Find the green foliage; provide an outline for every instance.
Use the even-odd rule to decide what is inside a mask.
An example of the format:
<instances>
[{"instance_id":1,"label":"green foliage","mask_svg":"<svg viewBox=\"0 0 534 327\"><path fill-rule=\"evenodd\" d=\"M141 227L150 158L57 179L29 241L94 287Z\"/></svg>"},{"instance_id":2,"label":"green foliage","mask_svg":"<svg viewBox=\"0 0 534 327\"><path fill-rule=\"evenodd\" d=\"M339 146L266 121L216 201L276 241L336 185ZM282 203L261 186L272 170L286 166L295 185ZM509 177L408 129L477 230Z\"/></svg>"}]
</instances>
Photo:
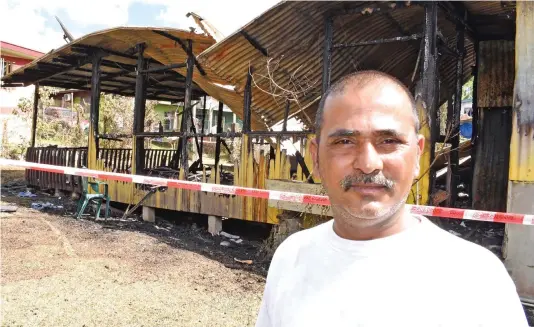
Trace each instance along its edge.
<instances>
[{"instance_id":1,"label":"green foliage","mask_svg":"<svg viewBox=\"0 0 534 327\"><path fill-rule=\"evenodd\" d=\"M74 109L76 112L76 120L74 124L55 119L44 119L44 109L53 105L53 99L51 96L56 93L58 89L47 87L40 87L39 91L40 95L38 109L38 113L36 141L36 146L40 146L55 145L67 147L80 147L87 146L88 142L88 129L84 127L84 122L89 121L89 115L80 104L75 104ZM134 103L133 98L102 93L100 102L99 129L99 134L132 134L133 128ZM31 125L33 109L33 98L20 98L18 105L18 114ZM154 108L157 101L146 101L145 128L150 128L151 124L155 123L159 120ZM126 138L121 142L106 140L100 140L100 147L115 147L128 148L132 146L132 142L131 138ZM19 146L23 149L29 146L29 142Z\"/></svg>"},{"instance_id":2,"label":"green foliage","mask_svg":"<svg viewBox=\"0 0 534 327\"><path fill-rule=\"evenodd\" d=\"M473 97L473 87L474 77L472 77L463 85L462 90L462 100L468 99L472 99Z\"/></svg>"}]
</instances>

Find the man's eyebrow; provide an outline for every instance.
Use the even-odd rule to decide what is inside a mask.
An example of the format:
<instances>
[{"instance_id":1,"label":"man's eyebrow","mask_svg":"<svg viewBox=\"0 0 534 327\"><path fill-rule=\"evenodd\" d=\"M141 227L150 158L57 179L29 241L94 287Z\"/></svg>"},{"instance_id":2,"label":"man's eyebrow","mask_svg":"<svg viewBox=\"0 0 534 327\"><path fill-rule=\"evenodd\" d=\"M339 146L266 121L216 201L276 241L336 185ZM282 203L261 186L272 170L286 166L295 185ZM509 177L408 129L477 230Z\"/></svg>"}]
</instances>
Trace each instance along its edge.
<instances>
[{"instance_id":1,"label":"man's eyebrow","mask_svg":"<svg viewBox=\"0 0 534 327\"><path fill-rule=\"evenodd\" d=\"M328 135L329 139L331 137L345 137L358 136L362 134L361 132L357 130L343 129L338 129ZM405 136L404 134L396 130L392 129L386 129L382 130L372 131L373 136L385 136L396 137L400 138Z\"/></svg>"},{"instance_id":2,"label":"man's eyebrow","mask_svg":"<svg viewBox=\"0 0 534 327\"><path fill-rule=\"evenodd\" d=\"M393 129L386 129L382 130L378 130L373 132L374 135L377 136L383 136L398 137L398 138L406 136L405 135L405 134Z\"/></svg>"},{"instance_id":3,"label":"man's eyebrow","mask_svg":"<svg viewBox=\"0 0 534 327\"><path fill-rule=\"evenodd\" d=\"M353 136L357 136L361 134L359 131L346 129L338 129L328 135L328 137L340 137Z\"/></svg>"}]
</instances>

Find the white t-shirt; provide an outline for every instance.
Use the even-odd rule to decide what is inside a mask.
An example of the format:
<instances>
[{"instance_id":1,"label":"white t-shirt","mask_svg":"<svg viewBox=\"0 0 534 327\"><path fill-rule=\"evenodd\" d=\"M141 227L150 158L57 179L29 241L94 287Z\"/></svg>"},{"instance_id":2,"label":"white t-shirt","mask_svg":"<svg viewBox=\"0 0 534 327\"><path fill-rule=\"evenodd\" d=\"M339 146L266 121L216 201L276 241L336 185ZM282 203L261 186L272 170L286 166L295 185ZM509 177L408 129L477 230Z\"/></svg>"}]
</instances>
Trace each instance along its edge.
<instances>
[{"instance_id":1,"label":"white t-shirt","mask_svg":"<svg viewBox=\"0 0 534 327\"><path fill-rule=\"evenodd\" d=\"M353 241L341 238L333 231L333 220L313 228L293 234L282 243L276 251L269 270L263 299L256 327L299 327L322 326L326 327L425 326L470 326L529 327L514 284L500 260L492 253L480 246L457 237L441 229L424 217L416 216L421 222L393 236L367 241Z\"/></svg>"}]
</instances>

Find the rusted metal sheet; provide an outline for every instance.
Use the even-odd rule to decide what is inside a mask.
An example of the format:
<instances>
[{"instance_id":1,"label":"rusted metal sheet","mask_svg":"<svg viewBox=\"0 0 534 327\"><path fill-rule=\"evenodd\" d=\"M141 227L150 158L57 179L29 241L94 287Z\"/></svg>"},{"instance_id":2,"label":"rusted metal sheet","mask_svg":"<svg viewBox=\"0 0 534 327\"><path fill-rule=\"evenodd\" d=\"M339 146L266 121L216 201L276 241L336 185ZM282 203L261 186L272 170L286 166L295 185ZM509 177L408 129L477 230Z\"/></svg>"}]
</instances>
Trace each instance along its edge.
<instances>
[{"instance_id":1,"label":"rusted metal sheet","mask_svg":"<svg viewBox=\"0 0 534 327\"><path fill-rule=\"evenodd\" d=\"M481 59L478 68L479 77L478 82L478 107L499 107L512 106L512 102L514 85L514 41L484 41L479 44L479 48Z\"/></svg>"},{"instance_id":2,"label":"rusted metal sheet","mask_svg":"<svg viewBox=\"0 0 534 327\"><path fill-rule=\"evenodd\" d=\"M477 209L493 211L506 211L506 205L508 181L508 175L502 172L508 171L510 142L512 123L512 114L511 107L504 107L481 110L479 118L480 122L479 139L476 145L476 161L474 166L473 181L473 207Z\"/></svg>"},{"instance_id":3,"label":"rusted metal sheet","mask_svg":"<svg viewBox=\"0 0 534 327\"><path fill-rule=\"evenodd\" d=\"M498 40L479 42L479 58L477 74L477 102L478 110L477 137L475 141L473 181L472 186L473 208L494 211L506 211L508 176L502 173L508 171L510 154L510 143L512 131L512 104L514 65L513 57L514 49L514 41L508 41Z\"/></svg>"},{"instance_id":4,"label":"rusted metal sheet","mask_svg":"<svg viewBox=\"0 0 534 327\"><path fill-rule=\"evenodd\" d=\"M420 33L425 8L414 2L405 6L389 3L390 7L400 7L386 11L365 11L366 7L376 5L372 2L303 1L299 2L282 2L248 24L238 32L211 47L199 56L199 60L211 69L208 75L213 73L235 86L241 98L246 80L246 72L250 64L255 69L252 107L253 117L263 116L266 122L271 125L283 119L285 110L284 101L279 100L280 89L273 93L271 80L274 79L281 87L290 87L296 81L302 82L302 86L306 91L294 92L299 101L291 102L290 115L294 115L310 126L315 116L316 106L310 104L316 102L321 93L322 62L324 38L324 17L329 11L347 8L360 8L351 14L335 17L333 27L333 43L348 43ZM334 49L332 55L331 78L333 82L344 75L357 70L376 69L392 74L411 87L413 83L412 77L416 66L420 45L418 41L366 46L348 49ZM455 81L456 59L444 57L439 68L442 86L446 85L453 89ZM452 48L456 42L455 24L447 20L443 12L439 10L438 17L440 30L446 43ZM470 14L477 15L479 10L493 14L507 13L499 3L469 4ZM465 39L466 52L463 67L472 67L475 63L473 40ZM259 51L241 34L243 30L267 51ZM470 69L464 69L464 80L470 79ZM238 110L242 112L242 99ZM445 99L445 94L441 95L442 103ZM228 103L223 97L222 102Z\"/></svg>"},{"instance_id":5,"label":"rusted metal sheet","mask_svg":"<svg viewBox=\"0 0 534 327\"><path fill-rule=\"evenodd\" d=\"M532 77L534 73L534 53L533 49L534 41L534 3L530 2L517 2L517 27L515 61L518 68L515 76L514 99L513 107L514 115L512 136L512 140L510 148L510 164L509 179L515 181L534 182L534 80Z\"/></svg>"}]
</instances>

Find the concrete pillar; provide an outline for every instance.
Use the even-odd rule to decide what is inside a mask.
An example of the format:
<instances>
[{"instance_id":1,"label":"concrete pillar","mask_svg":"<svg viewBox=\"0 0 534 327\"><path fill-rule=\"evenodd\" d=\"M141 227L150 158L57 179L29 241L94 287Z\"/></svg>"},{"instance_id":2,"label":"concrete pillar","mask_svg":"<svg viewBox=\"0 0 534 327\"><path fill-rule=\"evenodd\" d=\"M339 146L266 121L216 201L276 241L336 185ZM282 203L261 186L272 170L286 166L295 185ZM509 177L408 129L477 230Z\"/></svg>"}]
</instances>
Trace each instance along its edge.
<instances>
[{"instance_id":1,"label":"concrete pillar","mask_svg":"<svg viewBox=\"0 0 534 327\"><path fill-rule=\"evenodd\" d=\"M208 216L208 231L212 236L217 235L222 231L222 219L221 217L213 216L209 215L211 216Z\"/></svg>"},{"instance_id":2,"label":"concrete pillar","mask_svg":"<svg viewBox=\"0 0 534 327\"><path fill-rule=\"evenodd\" d=\"M532 159L534 155L534 81L531 77L534 73L534 53L531 48L534 43L534 32L532 28L532 22L534 22L534 2L517 2L516 9L515 74L513 113L513 124L510 147L510 155L507 212L530 214L534 213L534 169L532 169ZM506 225L503 254L507 268L511 275L521 296L534 300L534 226L515 225L510 224Z\"/></svg>"},{"instance_id":3,"label":"concrete pillar","mask_svg":"<svg viewBox=\"0 0 534 327\"><path fill-rule=\"evenodd\" d=\"M155 223L155 208L144 206L142 208L142 215L143 221Z\"/></svg>"}]
</instances>

